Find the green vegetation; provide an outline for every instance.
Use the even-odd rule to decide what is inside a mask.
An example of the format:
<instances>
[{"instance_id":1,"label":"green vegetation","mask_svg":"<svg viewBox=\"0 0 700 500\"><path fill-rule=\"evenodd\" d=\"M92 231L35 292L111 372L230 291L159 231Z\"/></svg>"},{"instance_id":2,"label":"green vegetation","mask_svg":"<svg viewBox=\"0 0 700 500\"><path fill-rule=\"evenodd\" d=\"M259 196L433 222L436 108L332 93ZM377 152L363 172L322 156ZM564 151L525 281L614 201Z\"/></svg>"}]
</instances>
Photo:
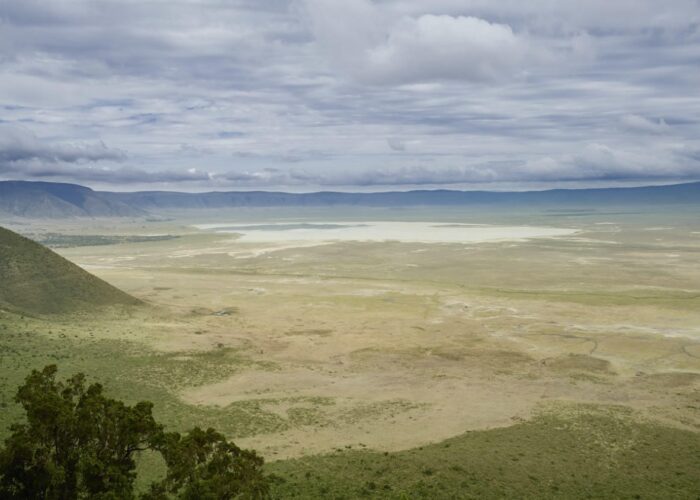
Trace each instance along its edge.
<instances>
[{"instance_id":1,"label":"green vegetation","mask_svg":"<svg viewBox=\"0 0 700 500\"><path fill-rule=\"evenodd\" d=\"M577 405L550 408L531 420L505 428L471 432L442 442L401 452L385 453L347 447L330 454L268 463L263 470L272 477L271 494L273 498L438 498L695 498L700 488L700 434L638 420L634 411L625 408ZM238 449L218 432L195 429L185 434L165 433L152 404L140 402L130 407L115 399L108 399L99 383L86 387L83 375L70 378L65 382L55 381L55 367L31 372L16 397L28 419L26 425L14 426L0 459L0 480L1 498L135 498L234 498L234 490L250 487L262 498L268 485L262 474L260 456ZM71 436L54 432L52 422L70 423L71 432L85 433L85 447L66 455L53 454L47 444L49 436ZM48 494L46 489L64 481L66 467L75 471L73 488L83 488L84 495ZM115 461L118 454L107 453L97 445L101 442L119 443L130 451L126 459ZM205 426L212 421L205 418L210 410L188 407ZM42 489L43 493L19 489L18 480ZM34 466L9 467L30 459L42 461ZM226 421L234 421L241 416L226 414ZM96 422L112 421L109 425L92 425ZM117 433L118 439L101 433ZM15 421L21 415L13 411ZM23 474L31 472L31 481Z\"/></svg>"},{"instance_id":2,"label":"green vegetation","mask_svg":"<svg viewBox=\"0 0 700 500\"><path fill-rule=\"evenodd\" d=\"M186 404L178 395L181 390L224 380L246 369L255 368L276 369L273 364L252 361L239 351L224 347L206 351L160 353L130 341L92 338L83 331L78 337L79 327L74 324L69 327L59 323L0 313L0 410L0 438L4 435L5 429L20 416L20 409L12 400L14 389L30 371L50 363L57 363L65 373L83 372L107 387L110 395L131 403L146 399L154 403L154 413L160 422L175 430L183 430L195 424L214 427L229 436L238 438L283 431L307 425L327 427L340 423L355 422L418 408L418 404L402 400L380 402L337 410L334 398L307 397L270 398L262 394L258 397L234 402L224 406ZM273 410L280 404L287 409L283 415Z\"/></svg>"},{"instance_id":3,"label":"green vegetation","mask_svg":"<svg viewBox=\"0 0 700 500\"><path fill-rule=\"evenodd\" d=\"M603 498L684 499L698 498L700 490L700 436L696 433L637 421L629 410L618 407L577 406L571 409L548 412L529 421L505 428L471 432L430 446L394 453L382 453L363 450L342 449L332 454L270 463L265 468L279 478L273 486L273 496L280 498L354 499L359 498L395 499L418 498L434 499L547 498Z\"/></svg>"},{"instance_id":4,"label":"green vegetation","mask_svg":"<svg viewBox=\"0 0 700 500\"><path fill-rule=\"evenodd\" d=\"M340 424L371 420L379 416L399 413L420 407L417 403L398 399L347 407L338 406L334 398L302 397L271 398L264 393L222 406L188 404L179 397L182 390L218 382L249 369L276 370L274 363L251 360L244 352L232 348L220 347L205 351L177 351L164 353L153 350L138 342L95 337L92 324L62 318L38 319L0 312L0 439L12 422L19 418L21 410L13 401L14 390L31 371L47 364L58 364L63 373L83 372L106 387L110 396L132 404L142 400L154 402L154 416L170 429L182 431L196 424L215 428L230 437L237 438L284 431L304 426L333 427ZM106 329L112 327L106 320L97 328Z\"/></svg>"},{"instance_id":5,"label":"green vegetation","mask_svg":"<svg viewBox=\"0 0 700 500\"><path fill-rule=\"evenodd\" d=\"M357 242L271 252L227 235L197 233L158 243L123 257L137 246L109 246L81 248L60 251L69 258L96 270L158 307L95 307L81 300L70 300L69 314L46 314L49 305L84 286L66 269L75 269L51 252L44 263L32 255L36 247L10 245L11 255L30 259L8 291L0 281L0 442L12 434L9 427L23 417L23 407L14 400L16 389L33 370L57 363L61 378L80 371L105 387L104 395L134 409L142 401L152 402L152 419L169 431L184 433L170 449L192 449L205 441L208 457L227 446L223 437L262 450L272 460L340 447L334 453L266 463L264 473L275 476L270 495L280 498L700 498L700 449L697 394L700 352L698 341L700 228L695 221L663 233L644 229L673 224L641 220L635 228L613 229L607 216L605 226L589 223L576 238L476 245L437 245ZM156 449L135 454L134 494L177 495L179 480L168 468L192 471L190 482L209 481L208 470L180 451L168 457ZM542 411L536 418L504 428L474 431L440 442L448 435L478 426L497 425L529 414L535 407ZM51 226L57 246L102 244L91 236L63 236L61 227ZM32 307L19 307L2 300L21 296L25 280L31 294L43 294ZM45 290L43 276L65 276L69 282ZM399 452L375 451L428 442L436 443ZM217 429L217 436L187 432L194 426ZM576 406L574 402L628 405L635 411L615 406ZM152 232L177 233L182 226L162 225ZM3 258L0 267L17 273L17 264ZM137 235L141 226L114 230Z\"/></svg>"},{"instance_id":6,"label":"green vegetation","mask_svg":"<svg viewBox=\"0 0 700 500\"><path fill-rule=\"evenodd\" d=\"M178 396L178 391L185 387L196 386L225 379L247 367L256 366L253 362L235 350L227 348L218 348L208 351L160 353L132 341L91 338L91 333L82 331L78 325L40 320L0 312L0 437L8 426L19 417L20 409L12 400L14 390L31 370L53 363L58 364L65 373L83 372L107 387L110 395L130 403L145 399L154 403L154 414L160 422L172 429L183 430L195 424L214 427L229 436L242 437L264 432L273 432L289 428L293 422L263 408L268 401L264 399L235 402L224 407L187 405Z\"/></svg>"},{"instance_id":7,"label":"green vegetation","mask_svg":"<svg viewBox=\"0 0 700 500\"><path fill-rule=\"evenodd\" d=\"M139 301L87 272L50 250L31 240L6 229L0 227L0 307L32 315L50 314L72 312L97 306L118 305L136 305Z\"/></svg>"},{"instance_id":8,"label":"green vegetation","mask_svg":"<svg viewBox=\"0 0 700 500\"><path fill-rule=\"evenodd\" d=\"M224 500L235 498L261 499L268 497L268 480L262 473L263 460L255 452L240 449L211 428L205 431L196 427L183 436L175 432L167 432L152 416L152 402L140 402L131 408L120 401L105 397L101 384L86 385L84 374L76 374L63 382L56 380L57 366L51 364L40 371L34 370L18 390L15 398L26 414L26 423L11 426L12 433L0 451L0 497L8 499L45 499L68 500L83 498L110 500L136 498L135 485L138 454L147 451L160 453L167 467L166 477L151 484L147 492L139 496L143 499L156 500L171 498Z\"/></svg>"},{"instance_id":9,"label":"green vegetation","mask_svg":"<svg viewBox=\"0 0 700 500\"><path fill-rule=\"evenodd\" d=\"M151 235L147 236L137 235L94 235L82 234L78 235L55 233L46 233L31 237L37 242L52 248L65 248L85 246L94 246L109 245L127 243L141 243L163 241L179 238L179 236L173 235Z\"/></svg>"}]
</instances>

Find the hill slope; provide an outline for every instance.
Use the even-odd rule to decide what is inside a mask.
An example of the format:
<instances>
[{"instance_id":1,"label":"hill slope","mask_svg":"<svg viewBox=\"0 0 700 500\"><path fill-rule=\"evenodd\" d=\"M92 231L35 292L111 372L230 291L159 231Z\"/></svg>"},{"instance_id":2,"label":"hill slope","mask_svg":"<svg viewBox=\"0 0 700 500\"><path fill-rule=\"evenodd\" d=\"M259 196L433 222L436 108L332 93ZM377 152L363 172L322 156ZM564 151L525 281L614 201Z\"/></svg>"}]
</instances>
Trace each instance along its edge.
<instances>
[{"instance_id":1,"label":"hill slope","mask_svg":"<svg viewBox=\"0 0 700 500\"><path fill-rule=\"evenodd\" d=\"M72 184L44 182L10 181L2 181L0 185L0 213L4 212L13 216L44 218L57 218L83 216L98 217L110 217L137 216L146 214L141 210L116 199L110 199L91 189L83 186Z\"/></svg>"},{"instance_id":2,"label":"hill slope","mask_svg":"<svg viewBox=\"0 0 700 500\"><path fill-rule=\"evenodd\" d=\"M618 407L575 406L569 414L542 414L529 421L508 427L469 432L442 442L408 450L390 453L361 450L338 449L335 453L271 462L265 467L280 478L273 486L273 498L323 499L327 498L416 499L553 499L628 498L671 499L696 498L700 487L699 464L700 436L697 432L640 421Z\"/></svg>"},{"instance_id":3,"label":"hill slope","mask_svg":"<svg viewBox=\"0 0 700 500\"><path fill-rule=\"evenodd\" d=\"M94 276L45 247L33 241L1 227L0 228L0 307L28 314L51 314L77 311L91 307L118 304L137 304L141 302Z\"/></svg>"}]
</instances>

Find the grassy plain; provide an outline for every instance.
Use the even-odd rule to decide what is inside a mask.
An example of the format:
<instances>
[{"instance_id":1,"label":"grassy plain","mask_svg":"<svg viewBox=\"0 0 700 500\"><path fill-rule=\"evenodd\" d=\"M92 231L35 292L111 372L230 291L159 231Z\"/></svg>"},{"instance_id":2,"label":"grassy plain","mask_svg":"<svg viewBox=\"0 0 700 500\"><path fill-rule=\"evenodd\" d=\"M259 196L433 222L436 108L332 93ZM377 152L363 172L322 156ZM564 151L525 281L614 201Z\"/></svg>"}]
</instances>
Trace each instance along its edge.
<instances>
[{"instance_id":1,"label":"grassy plain","mask_svg":"<svg viewBox=\"0 0 700 500\"><path fill-rule=\"evenodd\" d=\"M225 213L173 214L171 220L114 221L106 231L104 222L34 222L12 228L38 236L52 234L63 256L149 304L145 307L103 310L99 315L31 318L0 312L0 424L3 430L17 414L10 394L30 369L55 361L65 373L83 370L126 400L151 399L160 418L173 428L212 424L242 445L258 448L281 479L275 490L282 496L343 497L530 497L543 496L692 498L700 489L700 218L696 212L535 210L517 213L364 209L331 213L308 209L293 213L262 209ZM248 243L234 235L193 228L194 223L370 220L374 219L547 226L576 229L574 234L561 237L474 243L340 242L321 245ZM83 234L101 237L86 246Z\"/></svg>"}]
</instances>

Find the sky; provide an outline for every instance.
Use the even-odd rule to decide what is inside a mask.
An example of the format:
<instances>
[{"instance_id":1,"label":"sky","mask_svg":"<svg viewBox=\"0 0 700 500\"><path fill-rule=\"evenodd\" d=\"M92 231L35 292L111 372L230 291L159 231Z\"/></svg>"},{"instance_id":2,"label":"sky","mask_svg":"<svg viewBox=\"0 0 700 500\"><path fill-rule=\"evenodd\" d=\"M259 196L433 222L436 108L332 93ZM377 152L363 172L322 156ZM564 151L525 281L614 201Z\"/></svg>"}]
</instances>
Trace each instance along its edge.
<instances>
[{"instance_id":1,"label":"sky","mask_svg":"<svg viewBox=\"0 0 700 500\"><path fill-rule=\"evenodd\" d=\"M402 0L0 0L0 178L68 182L117 191L160 189L184 191L232 190L341 191L375 191L444 188L459 189L521 190L560 187L659 184L700 180L700 0Z\"/></svg>"}]
</instances>

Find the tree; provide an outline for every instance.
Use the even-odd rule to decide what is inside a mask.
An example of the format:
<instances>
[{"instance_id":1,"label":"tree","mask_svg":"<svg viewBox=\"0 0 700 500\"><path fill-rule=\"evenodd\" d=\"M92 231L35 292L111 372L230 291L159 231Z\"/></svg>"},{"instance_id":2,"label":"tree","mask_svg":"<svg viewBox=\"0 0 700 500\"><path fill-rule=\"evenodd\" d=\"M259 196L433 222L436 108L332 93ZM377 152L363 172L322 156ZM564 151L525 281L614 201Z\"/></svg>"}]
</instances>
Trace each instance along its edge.
<instances>
[{"instance_id":1,"label":"tree","mask_svg":"<svg viewBox=\"0 0 700 500\"><path fill-rule=\"evenodd\" d=\"M176 433L166 433L153 417L151 402L141 402L131 407L120 401L105 397L100 383L86 386L84 374L77 374L64 382L56 381L57 366L51 365L40 371L33 371L18 390L15 400L22 406L26 414L26 423L11 425L11 434L0 451L0 498L23 499L69 500L86 498L102 500L135 499L136 457L141 451L152 450L161 453L168 467L167 475L161 482L154 484L144 498L194 498L223 500L233 498L266 498L268 494L268 480L262 473L263 460L252 451L242 450L212 429L204 430L195 428L183 437Z\"/></svg>"},{"instance_id":2,"label":"tree","mask_svg":"<svg viewBox=\"0 0 700 500\"><path fill-rule=\"evenodd\" d=\"M204 430L196 427L183 437L177 433L164 434L156 446L161 452L167 465L168 471L163 481L151 488L150 498L164 498L169 493L184 500L213 500L239 497L253 500L262 499L269 497L269 481L259 472L264 460L254 452L241 449L232 443L226 441L225 437L212 429Z\"/></svg>"}]
</instances>

